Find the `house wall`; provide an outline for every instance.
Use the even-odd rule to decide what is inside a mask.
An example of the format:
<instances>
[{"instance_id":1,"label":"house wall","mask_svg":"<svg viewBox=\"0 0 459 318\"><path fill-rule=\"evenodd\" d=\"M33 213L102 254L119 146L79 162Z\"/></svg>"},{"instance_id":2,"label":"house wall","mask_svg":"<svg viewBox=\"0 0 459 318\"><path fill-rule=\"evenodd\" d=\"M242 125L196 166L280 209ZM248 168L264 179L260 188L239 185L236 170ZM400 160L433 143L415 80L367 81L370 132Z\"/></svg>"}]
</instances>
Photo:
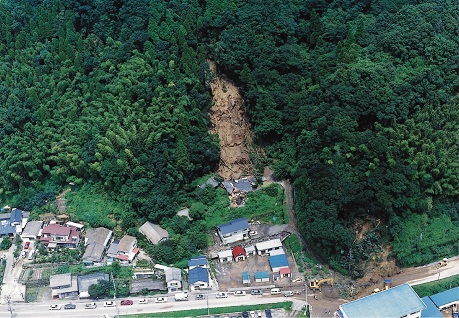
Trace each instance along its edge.
<instances>
[{"instance_id":1,"label":"house wall","mask_svg":"<svg viewBox=\"0 0 459 318\"><path fill-rule=\"evenodd\" d=\"M195 283L190 285L190 287L191 291L200 290L209 288L209 284L205 282L197 282Z\"/></svg>"}]
</instances>

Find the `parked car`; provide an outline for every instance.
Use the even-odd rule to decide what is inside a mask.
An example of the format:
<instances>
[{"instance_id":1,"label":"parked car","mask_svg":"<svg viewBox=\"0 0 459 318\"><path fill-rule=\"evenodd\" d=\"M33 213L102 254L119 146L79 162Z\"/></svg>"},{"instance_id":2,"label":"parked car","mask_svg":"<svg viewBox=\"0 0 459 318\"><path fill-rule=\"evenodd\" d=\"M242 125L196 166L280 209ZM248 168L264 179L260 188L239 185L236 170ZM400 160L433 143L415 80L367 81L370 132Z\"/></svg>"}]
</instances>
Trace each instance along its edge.
<instances>
[{"instance_id":1,"label":"parked car","mask_svg":"<svg viewBox=\"0 0 459 318\"><path fill-rule=\"evenodd\" d=\"M64 307L64 309L76 309L76 305L74 304L66 304Z\"/></svg>"},{"instance_id":2,"label":"parked car","mask_svg":"<svg viewBox=\"0 0 459 318\"><path fill-rule=\"evenodd\" d=\"M139 304L147 304L148 303L148 299L144 298L139 300Z\"/></svg>"},{"instance_id":3,"label":"parked car","mask_svg":"<svg viewBox=\"0 0 459 318\"><path fill-rule=\"evenodd\" d=\"M294 295L293 291L288 291L284 292L284 297L289 297Z\"/></svg>"},{"instance_id":4,"label":"parked car","mask_svg":"<svg viewBox=\"0 0 459 318\"><path fill-rule=\"evenodd\" d=\"M267 309L266 308L265 313L266 318L272 318L272 316L271 309Z\"/></svg>"},{"instance_id":5,"label":"parked car","mask_svg":"<svg viewBox=\"0 0 459 318\"><path fill-rule=\"evenodd\" d=\"M196 300L204 300L205 299L205 295L203 294L197 294L195 297Z\"/></svg>"},{"instance_id":6,"label":"parked car","mask_svg":"<svg viewBox=\"0 0 459 318\"><path fill-rule=\"evenodd\" d=\"M30 242L26 242L24 246L24 249L28 249L30 245Z\"/></svg>"},{"instance_id":7,"label":"parked car","mask_svg":"<svg viewBox=\"0 0 459 318\"><path fill-rule=\"evenodd\" d=\"M157 297L155 300L156 303L163 303L167 302L167 297Z\"/></svg>"},{"instance_id":8,"label":"parked car","mask_svg":"<svg viewBox=\"0 0 459 318\"><path fill-rule=\"evenodd\" d=\"M255 318L256 314L255 311L250 311L250 316L251 318Z\"/></svg>"},{"instance_id":9,"label":"parked car","mask_svg":"<svg viewBox=\"0 0 459 318\"><path fill-rule=\"evenodd\" d=\"M227 298L228 296L229 295L225 292L220 292L216 294L216 297L217 299L222 298Z\"/></svg>"},{"instance_id":10,"label":"parked car","mask_svg":"<svg viewBox=\"0 0 459 318\"><path fill-rule=\"evenodd\" d=\"M243 291L238 290L240 291L235 291L234 294L234 296L244 296L247 294L245 293L247 292Z\"/></svg>"},{"instance_id":11,"label":"parked car","mask_svg":"<svg viewBox=\"0 0 459 318\"><path fill-rule=\"evenodd\" d=\"M61 309L61 305L55 304L54 305L50 305L49 308L49 310L59 310Z\"/></svg>"},{"instance_id":12,"label":"parked car","mask_svg":"<svg viewBox=\"0 0 459 318\"><path fill-rule=\"evenodd\" d=\"M121 303L121 305L133 305L133 301L131 300L122 300Z\"/></svg>"},{"instance_id":13,"label":"parked car","mask_svg":"<svg viewBox=\"0 0 459 318\"><path fill-rule=\"evenodd\" d=\"M242 313L242 317L244 318L248 318L249 317L249 313L245 311L243 312Z\"/></svg>"},{"instance_id":14,"label":"parked car","mask_svg":"<svg viewBox=\"0 0 459 318\"><path fill-rule=\"evenodd\" d=\"M259 289L255 289L251 290L251 295L263 295L263 291Z\"/></svg>"},{"instance_id":15,"label":"parked car","mask_svg":"<svg viewBox=\"0 0 459 318\"><path fill-rule=\"evenodd\" d=\"M113 301L105 301L104 303L104 307L113 307L115 306L115 302Z\"/></svg>"},{"instance_id":16,"label":"parked car","mask_svg":"<svg viewBox=\"0 0 459 318\"><path fill-rule=\"evenodd\" d=\"M258 232L256 231L250 231L250 236L254 236L258 235Z\"/></svg>"},{"instance_id":17,"label":"parked car","mask_svg":"<svg viewBox=\"0 0 459 318\"><path fill-rule=\"evenodd\" d=\"M97 304L94 302L90 302L92 303L89 303L85 305L85 309L93 309L97 308Z\"/></svg>"}]
</instances>

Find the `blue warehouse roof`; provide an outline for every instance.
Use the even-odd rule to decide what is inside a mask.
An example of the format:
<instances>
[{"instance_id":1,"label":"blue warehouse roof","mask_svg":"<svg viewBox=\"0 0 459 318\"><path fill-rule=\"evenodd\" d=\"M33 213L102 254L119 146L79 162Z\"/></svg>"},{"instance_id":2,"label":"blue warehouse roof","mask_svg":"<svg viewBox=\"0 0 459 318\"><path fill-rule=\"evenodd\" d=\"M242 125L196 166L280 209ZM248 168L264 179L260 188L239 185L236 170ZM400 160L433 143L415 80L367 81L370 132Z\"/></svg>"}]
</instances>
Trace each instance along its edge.
<instances>
[{"instance_id":1,"label":"blue warehouse roof","mask_svg":"<svg viewBox=\"0 0 459 318\"><path fill-rule=\"evenodd\" d=\"M285 254L281 254L279 255L269 256L269 258L268 258L271 268L280 267L284 267L289 266L287 258Z\"/></svg>"},{"instance_id":2,"label":"blue warehouse roof","mask_svg":"<svg viewBox=\"0 0 459 318\"><path fill-rule=\"evenodd\" d=\"M207 269L199 267L197 267L189 271L189 283L192 284L193 284L200 281L209 283L209 278Z\"/></svg>"},{"instance_id":3,"label":"blue warehouse roof","mask_svg":"<svg viewBox=\"0 0 459 318\"><path fill-rule=\"evenodd\" d=\"M432 301L429 296L427 296L422 298L422 301L426 304L427 308L421 312L421 318L444 318L443 314L440 311L437 307Z\"/></svg>"},{"instance_id":4,"label":"blue warehouse roof","mask_svg":"<svg viewBox=\"0 0 459 318\"><path fill-rule=\"evenodd\" d=\"M249 228L249 227L247 219L243 218L239 218L231 221L227 223L220 225L217 227L223 235L230 233L236 232L242 230Z\"/></svg>"},{"instance_id":5,"label":"blue warehouse roof","mask_svg":"<svg viewBox=\"0 0 459 318\"><path fill-rule=\"evenodd\" d=\"M340 309L344 316L350 318L398 318L427 308L426 306L409 284L403 284L375 294L370 295L360 299L341 305Z\"/></svg>"},{"instance_id":6,"label":"blue warehouse roof","mask_svg":"<svg viewBox=\"0 0 459 318\"><path fill-rule=\"evenodd\" d=\"M437 307L440 307L453 302L459 300L459 287L455 287L455 288L430 296L430 298Z\"/></svg>"},{"instance_id":7,"label":"blue warehouse roof","mask_svg":"<svg viewBox=\"0 0 459 318\"><path fill-rule=\"evenodd\" d=\"M206 256L199 256L191 258L188 262L188 267L197 266L204 266L208 264L208 262Z\"/></svg>"},{"instance_id":8,"label":"blue warehouse roof","mask_svg":"<svg viewBox=\"0 0 459 318\"><path fill-rule=\"evenodd\" d=\"M18 209L13 209L11 213L10 220L11 224L12 223L16 222L21 223L22 219L22 210Z\"/></svg>"},{"instance_id":9,"label":"blue warehouse roof","mask_svg":"<svg viewBox=\"0 0 459 318\"><path fill-rule=\"evenodd\" d=\"M267 271L264 271L260 272L255 272L254 277L256 279L264 279L269 278L269 273Z\"/></svg>"}]
</instances>

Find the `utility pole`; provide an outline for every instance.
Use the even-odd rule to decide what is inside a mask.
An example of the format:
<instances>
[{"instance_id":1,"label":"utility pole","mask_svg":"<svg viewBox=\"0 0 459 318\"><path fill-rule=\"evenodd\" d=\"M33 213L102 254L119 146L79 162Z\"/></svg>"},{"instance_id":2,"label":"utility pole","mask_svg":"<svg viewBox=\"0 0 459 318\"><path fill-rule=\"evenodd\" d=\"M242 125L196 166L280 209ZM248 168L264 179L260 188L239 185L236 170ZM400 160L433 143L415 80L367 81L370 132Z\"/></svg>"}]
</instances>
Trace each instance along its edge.
<instances>
[{"instance_id":1,"label":"utility pole","mask_svg":"<svg viewBox=\"0 0 459 318\"><path fill-rule=\"evenodd\" d=\"M13 318L14 317L13 312L11 305L11 296L9 295L7 296L6 296L8 308L9 313L10 311L11 318Z\"/></svg>"}]
</instances>

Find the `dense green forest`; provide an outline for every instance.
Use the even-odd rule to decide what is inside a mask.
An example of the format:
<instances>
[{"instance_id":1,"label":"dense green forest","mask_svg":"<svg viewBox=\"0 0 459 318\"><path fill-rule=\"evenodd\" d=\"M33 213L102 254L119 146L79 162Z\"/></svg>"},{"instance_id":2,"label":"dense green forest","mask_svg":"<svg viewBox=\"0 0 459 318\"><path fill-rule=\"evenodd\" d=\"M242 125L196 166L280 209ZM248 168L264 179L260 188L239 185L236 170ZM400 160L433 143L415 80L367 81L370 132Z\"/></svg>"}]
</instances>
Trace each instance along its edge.
<instances>
[{"instance_id":1,"label":"dense green forest","mask_svg":"<svg viewBox=\"0 0 459 318\"><path fill-rule=\"evenodd\" d=\"M208 134L211 100L207 59L215 60L220 69L241 87L258 146L264 147L278 179L289 178L294 181L297 218L311 249L334 267L354 276L361 275L361 264L385 242L392 242L394 255L402 266L420 264L459 252L459 221L457 197L459 193L458 134L459 123L458 76L459 67L458 8L455 1L447 0L243 0L150 0L75 0L5 0L0 3L0 189L3 200L30 210L43 205L69 183L83 189L100 188L112 199L122 203L126 212L115 216L125 230L134 229L141 221L168 222L180 206L215 196L210 189L198 194L192 181L215 170L219 158L218 139ZM382 225L361 240L355 240L355 221L380 219ZM202 243L193 245L192 251L206 246ZM202 224L192 230L200 234Z\"/></svg>"}]
</instances>

